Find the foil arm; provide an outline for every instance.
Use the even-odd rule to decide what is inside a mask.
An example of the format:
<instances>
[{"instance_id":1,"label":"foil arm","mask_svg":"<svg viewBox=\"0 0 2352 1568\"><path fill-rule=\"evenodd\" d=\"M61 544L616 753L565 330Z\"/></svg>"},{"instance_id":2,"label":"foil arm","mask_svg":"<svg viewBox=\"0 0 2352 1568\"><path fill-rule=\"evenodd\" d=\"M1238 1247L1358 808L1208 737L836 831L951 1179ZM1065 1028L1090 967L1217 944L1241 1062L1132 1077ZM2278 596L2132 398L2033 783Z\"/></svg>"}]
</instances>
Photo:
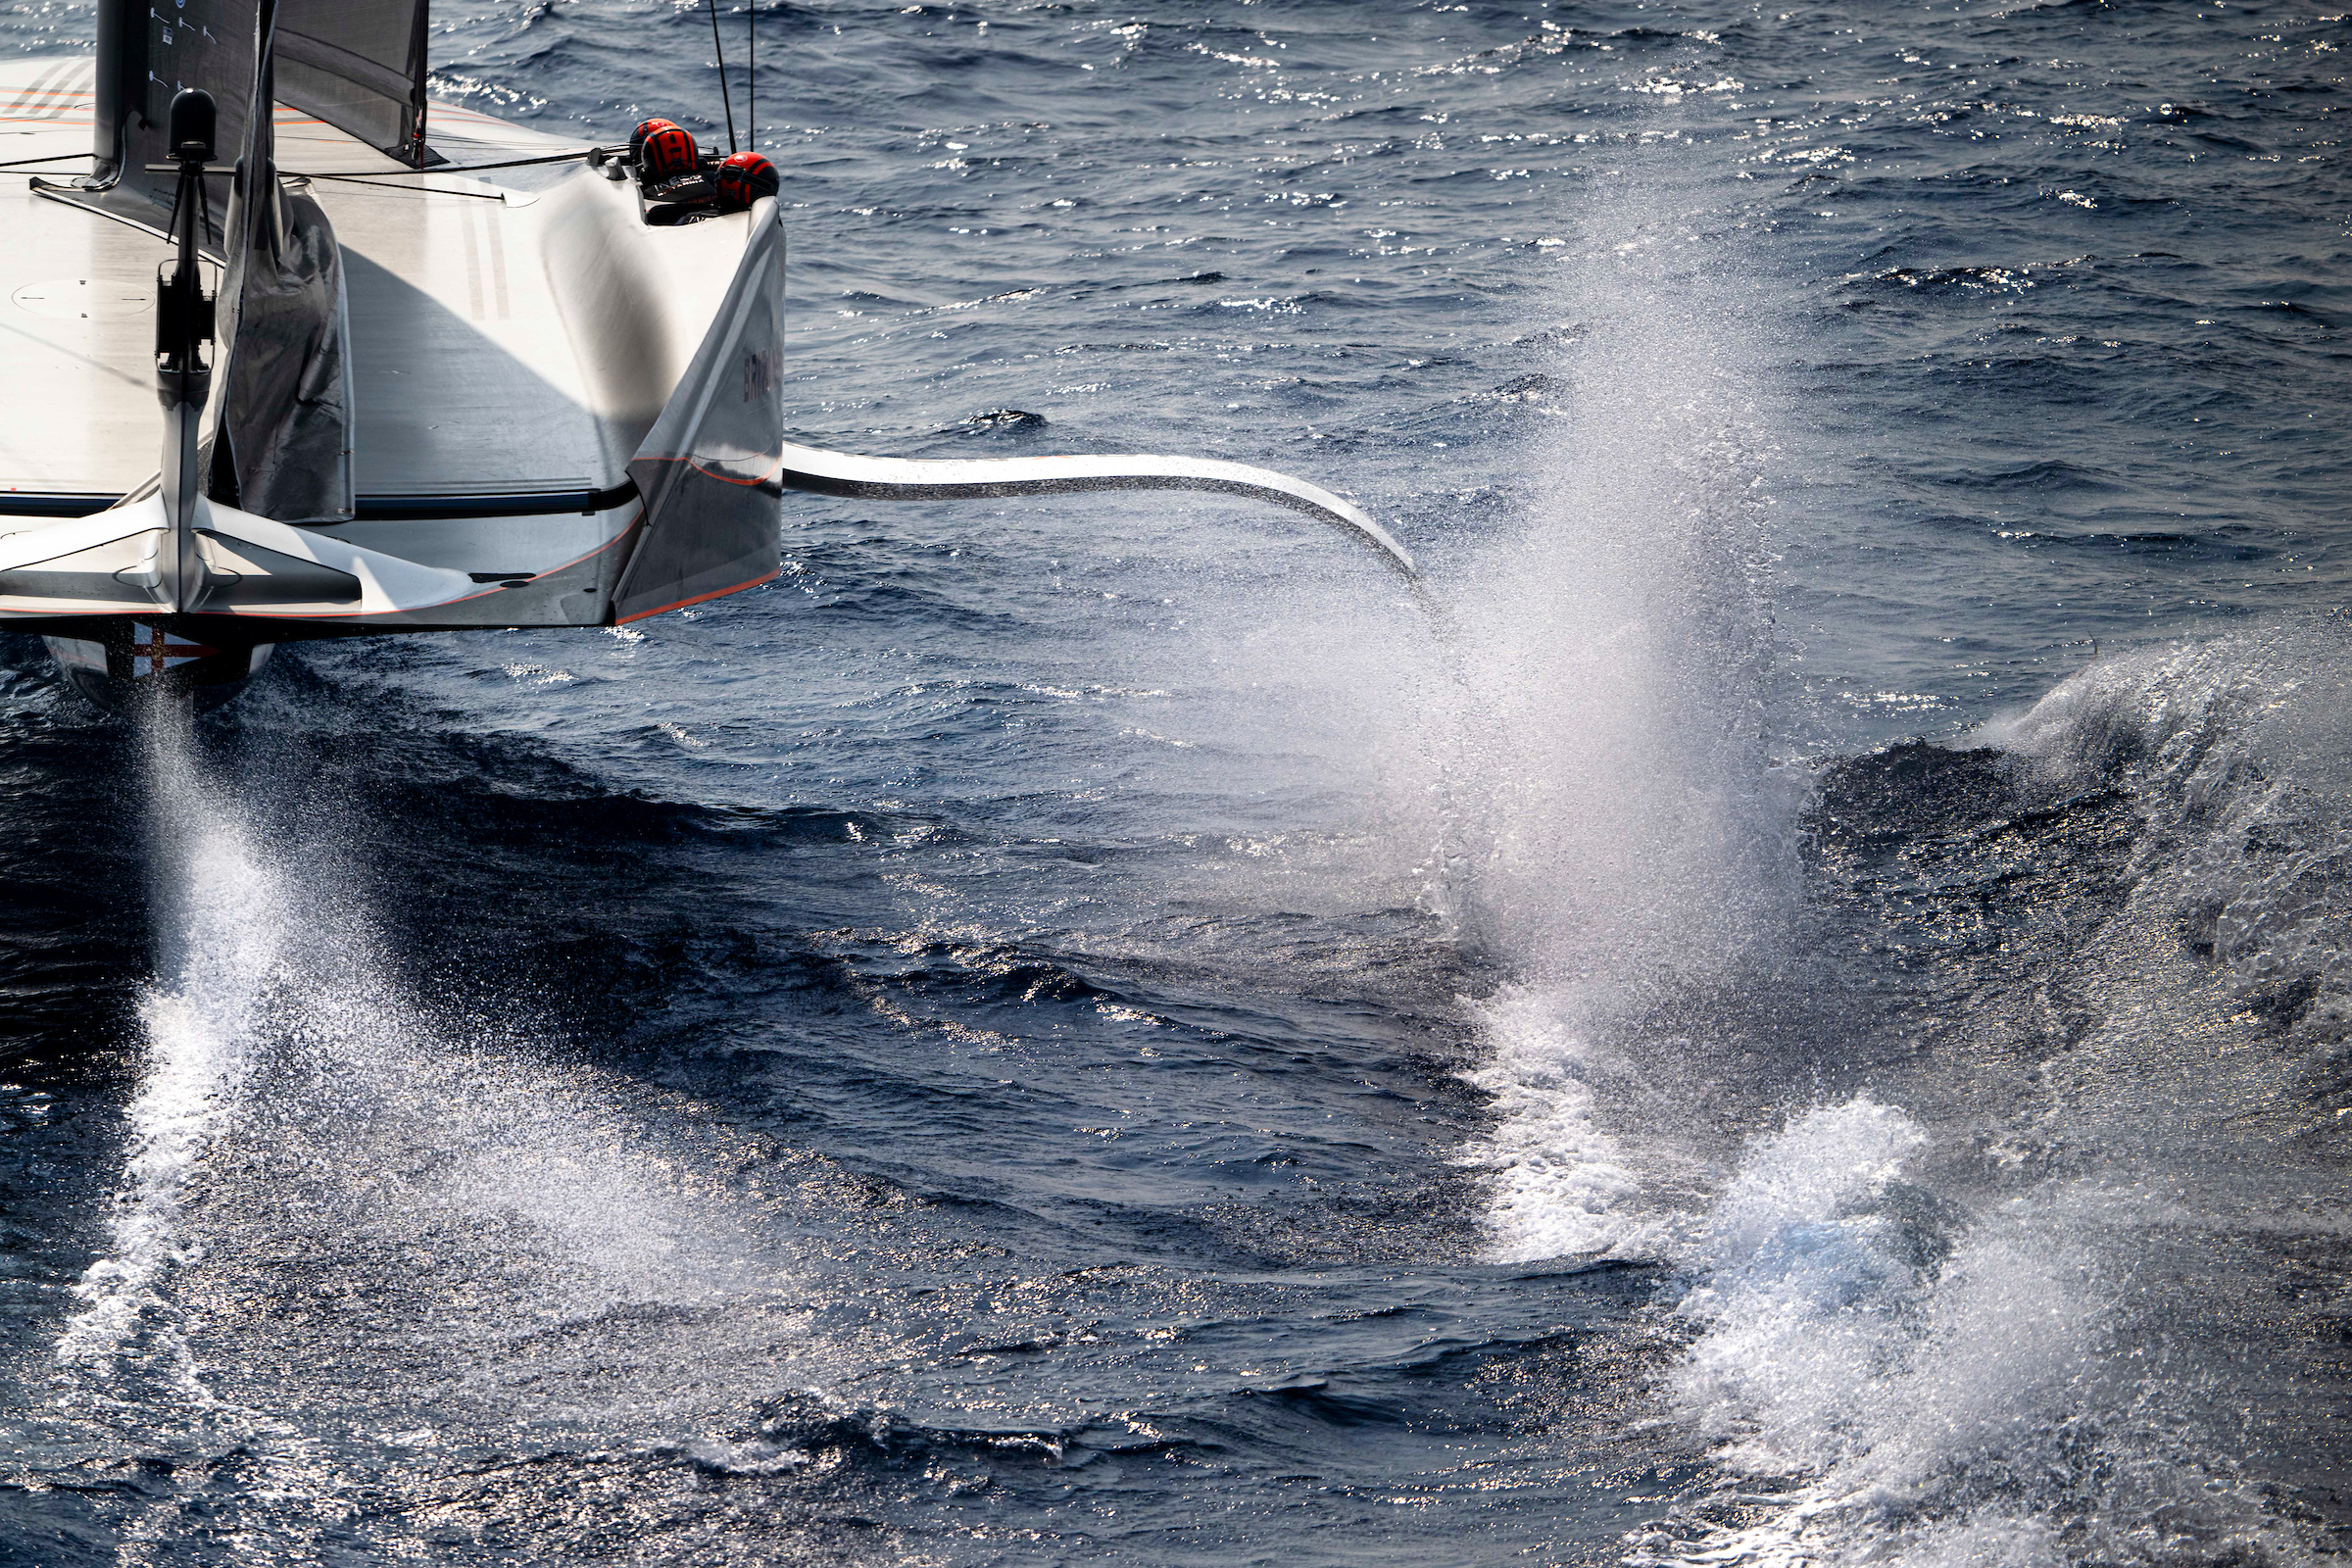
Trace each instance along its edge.
<instances>
[{"instance_id":1,"label":"foil arm","mask_svg":"<svg viewBox=\"0 0 2352 1568\"><path fill-rule=\"evenodd\" d=\"M1412 557L1390 533L1354 505L1317 486L1267 469L1226 461L1164 456L1115 455L972 460L916 460L858 456L785 443L780 480L783 488L839 496L896 500L921 500L1009 496L1102 490L1200 490L1245 496L1281 505L1342 527L1380 550L1387 564L1410 579L1417 573Z\"/></svg>"}]
</instances>

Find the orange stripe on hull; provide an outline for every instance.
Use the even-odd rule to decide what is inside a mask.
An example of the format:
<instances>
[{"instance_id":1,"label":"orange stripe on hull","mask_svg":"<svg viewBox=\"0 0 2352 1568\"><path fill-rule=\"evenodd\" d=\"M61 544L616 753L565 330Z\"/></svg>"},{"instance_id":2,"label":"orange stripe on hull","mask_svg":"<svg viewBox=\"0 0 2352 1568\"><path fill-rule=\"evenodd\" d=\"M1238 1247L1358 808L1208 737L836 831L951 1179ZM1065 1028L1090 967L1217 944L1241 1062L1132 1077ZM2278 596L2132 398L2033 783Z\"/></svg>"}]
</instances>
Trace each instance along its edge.
<instances>
[{"instance_id":1,"label":"orange stripe on hull","mask_svg":"<svg viewBox=\"0 0 2352 1568\"><path fill-rule=\"evenodd\" d=\"M651 610L618 618L615 624L625 624L739 592L760 585L780 575L780 566L748 581L685 599Z\"/></svg>"}]
</instances>

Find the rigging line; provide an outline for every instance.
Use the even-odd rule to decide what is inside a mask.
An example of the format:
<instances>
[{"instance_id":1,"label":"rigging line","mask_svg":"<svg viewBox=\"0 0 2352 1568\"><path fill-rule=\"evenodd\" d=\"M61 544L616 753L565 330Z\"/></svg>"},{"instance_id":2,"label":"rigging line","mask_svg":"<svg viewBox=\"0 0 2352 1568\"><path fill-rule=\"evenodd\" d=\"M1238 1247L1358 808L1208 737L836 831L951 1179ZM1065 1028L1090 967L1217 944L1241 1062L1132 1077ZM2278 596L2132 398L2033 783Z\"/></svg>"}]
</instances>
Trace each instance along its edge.
<instances>
[{"instance_id":1,"label":"rigging line","mask_svg":"<svg viewBox=\"0 0 2352 1568\"><path fill-rule=\"evenodd\" d=\"M173 203L170 219L167 225L167 232L176 240L178 230L179 219L189 181L183 179L175 182ZM203 202L203 191L199 183L199 198Z\"/></svg>"},{"instance_id":2,"label":"rigging line","mask_svg":"<svg viewBox=\"0 0 2352 1568\"><path fill-rule=\"evenodd\" d=\"M601 154L609 155L625 150L618 147L593 147L553 155L476 165L440 165L428 169L373 171L364 177L377 179L398 176L432 175L475 172L555 164L578 160ZM307 177L363 177L358 175L346 175L280 170L279 173Z\"/></svg>"},{"instance_id":3,"label":"rigging line","mask_svg":"<svg viewBox=\"0 0 2352 1568\"><path fill-rule=\"evenodd\" d=\"M77 159L94 158L96 154L89 152L78 152L17 160L0 163L0 169L7 169Z\"/></svg>"},{"instance_id":4,"label":"rigging line","mask_svg":"<svg viewBox=\"0 0 2352 1568\"><path fill-rule=\"evenodd\" d=\"M709 11L717 62L721 94L728 131L730 156L738 150L735 123L733 120L717 16L715 0L709 0Z\"/></svg>"},{"instance_id":5,"label":"rigging line","mask_svg":"<svg viewBox=\"0 0 2352 1568\"><path fill-rule=\"evenodd\" d=\"M749 0L747 11L748 51L747 68L747 115L746 137L752 151L757 152L757 124L756 102L757 78L757 20L760 0Z\"/></svg>"},{"instance_id":6,"label":"rigging line","mask_svg":"<svg viewBox=\"0 0 2352 1568\"><path fill-rule=\"evenodd\" d=\"M445 190L429 187L414 187L395 185L373 177L335 173L326 173L295 175L290 172L280 172L292 177L326 179L376 186L412 194L460 196L503 202L506 198L505 192L487 192L461 190Z\"/></svg>"}]
</instances>

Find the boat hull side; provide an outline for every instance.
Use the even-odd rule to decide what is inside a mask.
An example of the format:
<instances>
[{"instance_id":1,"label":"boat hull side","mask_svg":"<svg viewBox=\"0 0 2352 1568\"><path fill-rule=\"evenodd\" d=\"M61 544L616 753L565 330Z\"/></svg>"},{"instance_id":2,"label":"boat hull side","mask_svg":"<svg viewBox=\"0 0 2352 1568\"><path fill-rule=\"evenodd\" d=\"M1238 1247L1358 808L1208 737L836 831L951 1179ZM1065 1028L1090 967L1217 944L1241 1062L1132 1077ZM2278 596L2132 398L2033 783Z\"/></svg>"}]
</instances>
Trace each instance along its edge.
<instances>
[{"instance_id":1,"label":"boat hull side","mask_svg":"<svg viewBox=\"0 0 2352 1568\"><path fill-rule=\"evenodd\" d=\"M613 619L623 623L753 587L777 575L780 563L785 242L777 201L763 197L749 211L742 253L728 290L710 318L696 351L629 463L628 472L644 502L644 517L612 603Z\"/></svg>"}]
</instances>

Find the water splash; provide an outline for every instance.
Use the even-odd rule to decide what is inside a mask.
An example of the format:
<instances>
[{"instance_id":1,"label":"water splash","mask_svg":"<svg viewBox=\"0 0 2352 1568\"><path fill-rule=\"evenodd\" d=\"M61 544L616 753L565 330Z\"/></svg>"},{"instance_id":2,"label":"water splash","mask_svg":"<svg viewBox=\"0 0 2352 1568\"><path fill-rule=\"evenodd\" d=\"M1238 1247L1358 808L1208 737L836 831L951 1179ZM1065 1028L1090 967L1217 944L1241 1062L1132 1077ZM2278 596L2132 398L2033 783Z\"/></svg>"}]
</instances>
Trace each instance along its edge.
<instances>
[{"instance_id":1,"label":"water splash","mask_svg":"<svg viewBox=\"0 0 2352 1568\"><path fill-rule=\"evenodd\" d=\"M154 921L159 973L138 999L144 1059L140 1085L128 1108L128 1149L123 1181L108 1222L110 1252L90 1265L74 1291L83 1307L68 1322L55 1350L60 1363L97 1372L123 1355L155 1368L190 1398L209 1401L163 1288L168 1273L190 1254L183 1214L205 1159L233 1117L254 1070L257 1026L279 976L287 915L285 886L220 804L190 754L184 713L160 706L142 717L155 876Z\"/></svg>"},{"instance_id":2,"label":"water splash","mask_svg":"<svg viewBox=\"0 0 2352 1568\"><path fill-rule=\"evenodd\" d=\"M2001 749L2038 789L2053 798L2115 785L2131 790L2149 820L2141 860L2150 892L2183 913L2191 946L2208 952L2240 995L2255 1001L2296 993L2330 1007L2352 987L2352 923L2336 891L2352 871L2352 811L2347 811L2344 758L2352 755L2352 682L2342 673L2345 639L2340 621L2303 620L2226 637L2148 648L2095 663L2061 684L2025 713L1981 726L1968 742Z\"/></svg>"},{"instance_id":3,"label":"water splash","mask_svg":"<svg viewBox=\"0 0 2352 1568\"><path fill-rule=\"evenodd\" d=\"M1918 1122L1889 1106L1860 1098L1810 1111L1756 1145L1715 1206L1695 1256L1707 1278L1678 1308L1698 1337L1668 1382L1672 1400L1737 1480L1675 1524L1635 1538L1631 1562L1687 1565L1846 1563L2053 1565L2086 1561L2298 1561L2303 1547L2261 1489L2240 1472L2214 1422L2195 1407L2195 1370L2148 1353L2150 1324L2122 1305L2136 1294L2117 1238L2144 1234L2151 1215L2145 1191L2088 1181L2054 1183L1972 1216L1906 1179L1932 1140Z\"/></svg>"},{"instance_id":4,"label":"water splash","mask_svg":"<svg viewBox=\"0 0 2352 1568\"><path fill-rule=\"evenodd\" d=\"M2008 818L2046 815L2041 853L2081 860L2071 817L2129 827L2112 885L2043 897L2094 906L2090 920L2035 904L2012 937L2039 993L2064 995L2069 1020L2020 1047L2000 1034L2005 996L1986 986L1951 1019L1951 1060L1898 1075L1936 1113L1905 1114L1883 1094L1811 1109L1750 1146L1681 1254L1700 1283L1678 1310L1694 1339L1666 1381L1681 1418L1732 1479L1634 1545L1638 1563L2300 1563L2313 1559L2341 1457L2314 1432L2302 1368L2332 1308L2283 1286L2304 1256L2339 1249L2346 1190L2337 1130L2347 1096L2341 879L2352 858L2342 786L2346 732L2340 631L2309 623L2140 652L2082 670L2026 712L1967 737L1997 746L2009 868L2030 869L2035 850ZM1939 850L1914 835L1923 865Z\"/></svg>"},{"instance_id":5,"label":"water splash","mask_svg":"<svg viewBox=\"0 0 2352 1568\"><path fill-rule=\"evenodd\" d=\"M1562 352L1559 376L1574 421L1534 459L1526 523L1473 564L1459 616L1464 673L1475 697L1462 759L1448 787L1458 818L1451 889L1466 940L1500 961L1513 982L1478 1013L1489 1058L1476 1080L1494 1097L1500 1122L1467 1157L1492 1173L1491 1236L1496 1254L1517 1260L1565 1251L1653 1250L1661 1233L1640 1200L1650 1172L1679 1158L1628 1125L1626 1105L1656 1093L1622 1054L1644 1013L1735 971L1755 949L1790 887L1786 819L1762 748L1770 652L1759 488L1764 452L1750 293L1707 246L1689 240L1661 246L1642 242L1585 258L1555 305L1589 323ZM1655 241L1642 192L1626 191L1592 214L1597 230L1617 223Z\"/></svg>"},{"instance_id":6,"label":"water splash","mask_svg":"<svg viewBox=\"0 0 2352 1568\"><path fill-rule=\"evenodd\" d=\"M107 1251L77 1285L81 1304L54 1348L73 1403L93 1396L157 1428L193 1415L251 1434L294 1407L358 1400L371 1422L416 1396L411 1421L437 1428L470 1406L506 1423L520 1403L556 1418L673 1441L733 1398L745 1403L806 1381L805 1288L731 1170L747 1159L660 1093L554 1056L524 1022L437 1001L403 975L369 912L366 875L347 862L348 809L273 788L265 769L208 761L185 725L152 722L147 742L158 975L140 1000L143 1055Z\"/></svg>"}]
</instances>

